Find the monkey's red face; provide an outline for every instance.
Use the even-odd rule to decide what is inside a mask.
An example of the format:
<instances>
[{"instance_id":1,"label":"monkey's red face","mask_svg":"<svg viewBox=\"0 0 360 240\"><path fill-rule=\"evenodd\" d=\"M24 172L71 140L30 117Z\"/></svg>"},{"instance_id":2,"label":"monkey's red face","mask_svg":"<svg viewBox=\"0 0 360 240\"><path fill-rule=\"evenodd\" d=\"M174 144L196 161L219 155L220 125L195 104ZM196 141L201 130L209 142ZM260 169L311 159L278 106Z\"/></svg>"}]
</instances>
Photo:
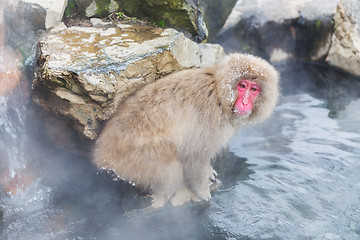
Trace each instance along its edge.
<instances>
[{"instance_id":1,"label":"monkey's red face","mask_svg":"<svg viewBox=\"0 0 360 240\"><path fill-rule=\"evenodd\" d=\"M246 79L242 79L237 85L238 97L235 103L234 110L234 112L240 115L245 116L251 114L253 106L253 104L255 101L260 92L260 86L256 83L252 81Z\"/></svg>"}]
</instances>

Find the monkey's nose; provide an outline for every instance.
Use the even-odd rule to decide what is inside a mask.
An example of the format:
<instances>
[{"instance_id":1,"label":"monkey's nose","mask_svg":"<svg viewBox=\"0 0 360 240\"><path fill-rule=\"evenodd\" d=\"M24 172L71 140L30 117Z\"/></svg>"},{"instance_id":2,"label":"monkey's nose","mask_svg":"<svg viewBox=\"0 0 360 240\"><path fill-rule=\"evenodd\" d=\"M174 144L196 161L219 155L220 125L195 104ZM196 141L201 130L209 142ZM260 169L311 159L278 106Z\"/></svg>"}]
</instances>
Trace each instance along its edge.
<instances>
[{"instance_id":1,"label":"monkey's nose","mask_svg":"<svg viewBox=\"0 0 360 240\"><path fill-rule=\"evenodd\" d=\"M242 101L243 104L246 105L248 104L248 98L245 96Z\"/></svg>"}]
</instances>

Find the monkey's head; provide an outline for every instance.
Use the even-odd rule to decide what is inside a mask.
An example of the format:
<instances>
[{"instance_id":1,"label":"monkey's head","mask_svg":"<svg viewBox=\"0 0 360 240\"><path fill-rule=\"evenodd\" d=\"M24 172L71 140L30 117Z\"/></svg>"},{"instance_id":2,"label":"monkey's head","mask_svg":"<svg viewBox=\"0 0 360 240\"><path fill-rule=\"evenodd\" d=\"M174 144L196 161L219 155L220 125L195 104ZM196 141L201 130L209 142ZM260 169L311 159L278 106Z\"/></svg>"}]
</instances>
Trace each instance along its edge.
<instances>
[{"instance_id":1,"label":"monkey's head","mask_svg":"<svg viewBox=\"0 0 360 240\"><path fill-rule=\"evenodd\" d=\"M218 77L217 90L220 96L221 102L225 110L232 121L244 123L245 122L250 123L261 121L269 117L273 111L278 101L279 95L279 75L272 65L263 59L255 56L244 54L230 54L218 67Z\"/></svg>"}]
</instances>

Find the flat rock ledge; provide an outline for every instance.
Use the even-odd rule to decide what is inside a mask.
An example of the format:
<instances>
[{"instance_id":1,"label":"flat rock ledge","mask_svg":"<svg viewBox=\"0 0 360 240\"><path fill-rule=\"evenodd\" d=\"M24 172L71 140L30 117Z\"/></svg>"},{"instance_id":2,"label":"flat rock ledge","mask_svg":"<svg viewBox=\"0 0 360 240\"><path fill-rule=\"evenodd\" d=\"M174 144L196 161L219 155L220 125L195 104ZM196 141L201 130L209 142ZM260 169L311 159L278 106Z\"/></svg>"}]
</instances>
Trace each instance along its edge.
<instances>
[{"instance_id":1,"label":"flat rock ledge","mask_svg":"<svg viewBox=\"0 0 360 240\"><path fill-rule=\"evenodd\" d=\"M45 109L72 120L74 128L89 139L96 139L100 129L100 122L109 119L120 102L134 92L146 84L150 83L171 72L186 68L201 67L213 64L225 55L221 46L214 44L197 44L187 38L181 33L173 29L164 29L141 25L103 22L99 19L91 19L93 27L66 27L62 24L56 27L40 40L37 47L37 67L33 84L33 101Z\"/></svg>"}]
</instances>

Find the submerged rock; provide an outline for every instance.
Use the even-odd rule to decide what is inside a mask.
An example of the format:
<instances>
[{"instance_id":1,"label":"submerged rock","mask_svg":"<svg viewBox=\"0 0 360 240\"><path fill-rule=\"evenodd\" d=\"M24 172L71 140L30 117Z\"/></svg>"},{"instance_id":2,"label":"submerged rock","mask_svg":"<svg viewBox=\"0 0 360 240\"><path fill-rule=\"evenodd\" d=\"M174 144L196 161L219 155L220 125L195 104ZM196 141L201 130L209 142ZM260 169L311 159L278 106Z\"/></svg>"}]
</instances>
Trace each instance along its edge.
<instances>
[{"instance_id":1,"label":"submerged rock","mask_svg":"<svg viewBox=\"0 0 360 240\"><path fill-rule=\"evenodd\" d=\"M20 84L20 79L21 81L22 74L20 70L21 56L19 56L19 54L14 53L10 48L2 47L0 44L0 95L4 95L8 94L15 88Z\"/></svg>"},{"instance_id":2,"label":"submerged rock","mask_svg":"<svg viewBox=\"0 0 360 240\"><path fill-rule=\"evenodd\" d=\"M93 18L94 27L57 27L39 41L37 52L37 66L36 75L33 84L33 100L45 109L55 112L72 120L76 129L89 139L95 139L99 131L99 122L109 118L122 100L144 85L152 82L164 75L179 69L197 67L211 64L217 59L223 57L224 53L220 45L199 45L188 39L181 33L173 29L164 29L142 25L117 23L119 24L107 23Z\"/></svg>"}]
</instances>

